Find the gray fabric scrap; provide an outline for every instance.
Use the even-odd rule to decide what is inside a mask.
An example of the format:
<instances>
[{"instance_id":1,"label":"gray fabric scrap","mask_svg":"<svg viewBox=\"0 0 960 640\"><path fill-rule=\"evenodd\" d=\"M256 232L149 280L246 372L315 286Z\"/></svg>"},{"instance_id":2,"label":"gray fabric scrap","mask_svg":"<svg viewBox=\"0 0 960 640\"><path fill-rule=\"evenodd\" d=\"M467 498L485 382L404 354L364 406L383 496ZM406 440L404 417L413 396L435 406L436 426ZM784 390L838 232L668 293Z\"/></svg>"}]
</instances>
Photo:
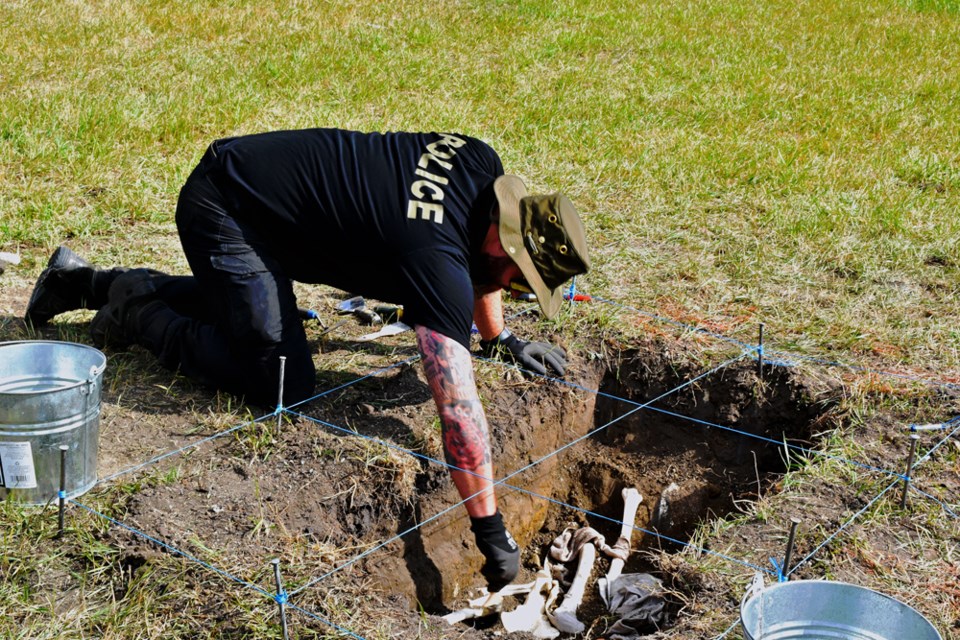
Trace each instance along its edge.
<instances>
[{"instance_id":1,"label":"gray fabric scrap","mask_svg":"<svg viewBox=\"0 0 960 640\"><path fill-rule=\"evenodd\" d=\"M608 604L610 612L620 618L608 631L610 640L637 640L664 627L668 621L668 613L666 609L666 601L662 594L664 590L660 580L648 574L623 574L614 581L610 588L611 600Z\"/></svg>"}]
</instances>

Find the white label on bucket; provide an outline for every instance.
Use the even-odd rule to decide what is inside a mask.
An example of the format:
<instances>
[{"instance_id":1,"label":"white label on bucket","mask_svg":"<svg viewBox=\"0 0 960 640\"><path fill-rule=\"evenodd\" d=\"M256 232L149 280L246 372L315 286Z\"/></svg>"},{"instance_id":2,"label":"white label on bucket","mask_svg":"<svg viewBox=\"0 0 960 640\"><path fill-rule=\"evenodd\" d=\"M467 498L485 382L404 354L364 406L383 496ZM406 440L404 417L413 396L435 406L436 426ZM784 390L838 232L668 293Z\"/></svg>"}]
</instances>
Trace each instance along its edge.
<instances>
[{"instance_id":1,"label":"white label on bucket","mask_svg":"<svg viewBox=\"0 0 960 640\"><path fill-rule=\"evenodd\" d=\"M5 442L0 444L0 484L9 489L28 489L37 487L30 442L14 443Z\"/></svg>"}]
</instances>

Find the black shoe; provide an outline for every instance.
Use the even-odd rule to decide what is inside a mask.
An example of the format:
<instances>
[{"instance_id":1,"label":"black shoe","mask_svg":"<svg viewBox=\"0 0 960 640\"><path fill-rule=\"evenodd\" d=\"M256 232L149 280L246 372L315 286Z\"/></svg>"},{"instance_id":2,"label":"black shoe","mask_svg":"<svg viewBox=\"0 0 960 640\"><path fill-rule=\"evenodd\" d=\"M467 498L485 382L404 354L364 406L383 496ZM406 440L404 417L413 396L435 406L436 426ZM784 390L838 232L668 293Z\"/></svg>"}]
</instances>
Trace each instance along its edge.
<instances>
[{"instance_id":1,"label":"black shoe","mask_svg":"<svg viewBox=\"0 0 960 640\"><path fill-rule=\"evenodd\" d=\"M59 246L48 259L47 266L38 278L28 304L24 319L35 327L42 326L55 316L61 313L85 307L88 299L93 296L93 278L94 270L91 265L65 246Z\"/></svg>"},{"instance_id":2,"label":"black shoe","mask_svg":"<svg viewBox=\"0 0 960 640\"><path fill-rule=\"evenodd\" d=\"M99 310L90 323L90 332L94 345L101 348L108 345L119 348L125 348L136 343L139 336L137 317L140 311L153 302L161 303L155 300L156 288L153 277L157 272L146 269L132 269L118 275L109 287L108 302Z\"/></svg>"}]
</instances>

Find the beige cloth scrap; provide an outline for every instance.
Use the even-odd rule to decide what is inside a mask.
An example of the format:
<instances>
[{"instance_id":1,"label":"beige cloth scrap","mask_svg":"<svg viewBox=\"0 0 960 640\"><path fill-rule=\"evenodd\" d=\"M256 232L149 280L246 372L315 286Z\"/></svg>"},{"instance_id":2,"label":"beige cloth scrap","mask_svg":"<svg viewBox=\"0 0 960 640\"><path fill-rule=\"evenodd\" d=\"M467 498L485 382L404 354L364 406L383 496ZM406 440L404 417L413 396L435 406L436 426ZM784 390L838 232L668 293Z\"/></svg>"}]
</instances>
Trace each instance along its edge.
<instances>
[{"instance_id":1,"label":"beige cloth scrap","mask_svg":"<svg viewBox=\"0 0 960 640\"><path fill-rule=\"evenodd\" d=\"M612 558L626 560L629 554L629 541L621 536L613 547L606 544L604 536L591 527L579 527L570 524L563 531L553 542L549 551L550 557L558 562L565 563L578 556L583 546L589 543L594 544L599 551Z\"/></svg>"}]
</instances>

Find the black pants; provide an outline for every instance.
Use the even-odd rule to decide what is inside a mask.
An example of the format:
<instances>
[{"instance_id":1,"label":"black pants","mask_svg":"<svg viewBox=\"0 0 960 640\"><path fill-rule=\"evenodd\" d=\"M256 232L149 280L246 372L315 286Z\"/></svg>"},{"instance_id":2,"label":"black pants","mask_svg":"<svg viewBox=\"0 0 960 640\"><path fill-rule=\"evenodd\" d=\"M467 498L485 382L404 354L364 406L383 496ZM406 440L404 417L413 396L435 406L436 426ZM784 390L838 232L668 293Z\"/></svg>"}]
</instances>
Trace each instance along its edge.
<instances>
[{"instance_id":1,"label":"black pants","mask_svg":"<svg viewBox=\"0 0 960 640\"><path fill-rule=\"evenodd\" d=\"M315 369L290 280L253 231L230 215L221 194L207 176L207 166L213 152L209 150L182 188L177 205L176 222L180 239L193 276L178 277L159 274L154 277L158 298L168 305L141 320L141 341L166 366L213 387L244 395L253 402L274 405L278 398L280 356L286 356L283 404L289 405L314 395Z\"/></svg>"}]
</instances>

